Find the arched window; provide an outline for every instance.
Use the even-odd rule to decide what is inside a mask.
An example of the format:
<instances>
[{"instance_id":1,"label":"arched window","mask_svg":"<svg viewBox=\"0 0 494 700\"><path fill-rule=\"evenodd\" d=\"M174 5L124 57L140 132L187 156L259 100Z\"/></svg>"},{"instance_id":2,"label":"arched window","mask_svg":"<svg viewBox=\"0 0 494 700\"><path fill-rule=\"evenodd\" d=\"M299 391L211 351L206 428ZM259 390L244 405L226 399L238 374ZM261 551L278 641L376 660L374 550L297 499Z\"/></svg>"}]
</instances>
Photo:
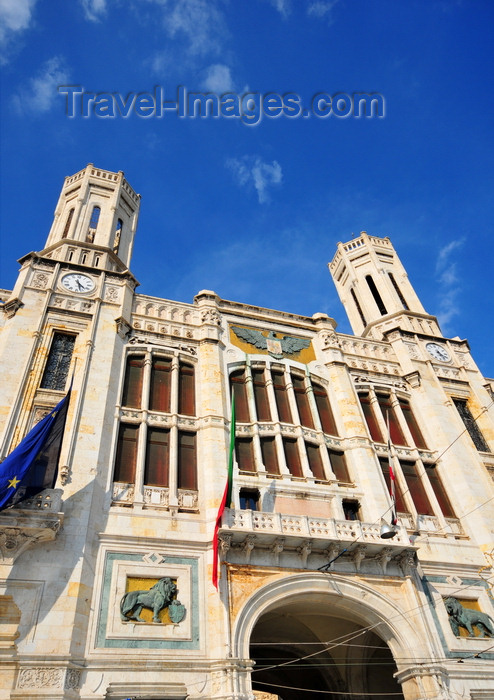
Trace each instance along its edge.
<instances>
[{"instance_id":1,"label":"arched window","mask_svg":"<svg viewBox=\"0 0 494 700\"><path fill-rule=\"evenodd\" d=\"M119 218L117 221L113 245L113 251L116 255L118 253L121 237L123 227L123 223L122 219Z\"/></svg>"},{"instance_id":2,"label":"arched window","mask_svg":"<svg viewBox=\"0 0 494 700\"><path fill-rule=\"evenodd\" d=\"M93 208L86 237L86 242L93 242L100 217L101 209L100 207L96 205Z\"/></svg>"}]
</instances>

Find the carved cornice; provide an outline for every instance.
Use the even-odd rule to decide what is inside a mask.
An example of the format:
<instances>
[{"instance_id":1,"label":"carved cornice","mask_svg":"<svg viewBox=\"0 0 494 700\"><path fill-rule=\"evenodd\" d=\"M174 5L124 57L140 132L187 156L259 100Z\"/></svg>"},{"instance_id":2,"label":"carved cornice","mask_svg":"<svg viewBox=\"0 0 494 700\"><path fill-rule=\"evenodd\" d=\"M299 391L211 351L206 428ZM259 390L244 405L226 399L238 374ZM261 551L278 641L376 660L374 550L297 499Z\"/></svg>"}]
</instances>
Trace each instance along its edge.
<instances>
[{"instance_id":1,"label":"carved cornice","mask_svg":"<svg viewBox=\"0 0 494 700\"><path fill-rule=\"evenodd\" d=\"M15 298L1 305L0 304L0 309L5 315L9 319L13 317L16 313L18 309L25 305L17 298Z\"/></svg>"},{"instance_id":2,"label":"carved cornice","mask_svg":"<svg viewBox=\"0 0 494 700\"><path fill-rule=\"evenodd\" d=\"M53 541L61 527L64 516L60 511L62 489L44 490L37 496L14 507L0 513L0 552L3 559L2 563L12 565L25 550L41 542Z\"/></svg>"}]
</instances>

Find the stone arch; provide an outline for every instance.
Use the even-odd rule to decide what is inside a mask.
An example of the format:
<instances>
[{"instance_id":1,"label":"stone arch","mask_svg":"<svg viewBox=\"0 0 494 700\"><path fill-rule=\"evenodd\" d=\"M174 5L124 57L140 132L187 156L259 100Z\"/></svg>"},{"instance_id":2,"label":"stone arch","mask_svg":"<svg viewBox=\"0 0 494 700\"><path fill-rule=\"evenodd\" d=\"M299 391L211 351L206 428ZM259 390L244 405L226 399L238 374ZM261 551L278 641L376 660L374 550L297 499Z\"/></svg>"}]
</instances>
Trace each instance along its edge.
<instances>
[{"instance_id":1,"label":"stone arch","mask_svg":"<svg viewBox=\"0 0 494 700\"><path fill-rule=\"evenodd\" d=\"M420 616L407 616L407 611L398 606L390 597L372 588L366 583L356 579L333 574L327 575L315 572L308 572L284 577L268 583L253 593L240 608L232 632L232 654L241 659L249 659L251 639L256 626L266 614L271 614L304 599L321 610L331 611L331 617L349 620L364 630L368 627L383 643L383 647L389 650L401 677L404 671L408 681L401 686L405 698L417 698L425 689L422 680L405 672L432 655L427 642L427 635L419 622ZM425 684L429 695L435 682L430 678ZM250 679L244 678L244 690L248 690Z\"/></svg>"}]
</instances>

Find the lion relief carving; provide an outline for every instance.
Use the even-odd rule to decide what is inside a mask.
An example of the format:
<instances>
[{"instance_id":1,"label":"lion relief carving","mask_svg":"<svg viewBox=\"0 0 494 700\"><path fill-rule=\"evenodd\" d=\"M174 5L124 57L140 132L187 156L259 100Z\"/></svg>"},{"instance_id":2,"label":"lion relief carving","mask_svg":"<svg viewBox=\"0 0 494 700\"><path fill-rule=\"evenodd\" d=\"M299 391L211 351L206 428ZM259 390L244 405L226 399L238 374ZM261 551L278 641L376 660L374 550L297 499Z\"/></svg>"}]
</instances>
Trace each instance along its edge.
<instances>
[{"instance_id":1,"label":"lion relief carving","mask_svg":"<svg viewBox=\"0 0 494 700\"><path fill-rule=\"evenodd\" d=\"M444 599L444 603L449 616L449 620L453 631L456 636L459 636L459 628L462 627L467 630L470 636L476 636L473 627L477 627L480 633L480 637L484 637L486 632L488 636L494 637L494 620L487 614L477 610L466 608L454 597L449 597Z\"/></svg>"},{"instance_id":2,"label":"lion relief carving","mask_svg":"<svg viewBox=\"0 0 494 700\"><path fill-rule=\"evenodd\" d=\"M143 608L147 608L153 610L153 617L152 619L154 623L161 623L159 615L162 610L167 607L169 608L170 619L175 623L179 623L185 615L185 608L180 602L175 599L178 590L176 585L169 576L162 578L148 590L141 590L131 591L123 595L120 602L121 621L127 621L134 620L138 622L147 622L139 616Z\"/></svg>"}]
</instances>

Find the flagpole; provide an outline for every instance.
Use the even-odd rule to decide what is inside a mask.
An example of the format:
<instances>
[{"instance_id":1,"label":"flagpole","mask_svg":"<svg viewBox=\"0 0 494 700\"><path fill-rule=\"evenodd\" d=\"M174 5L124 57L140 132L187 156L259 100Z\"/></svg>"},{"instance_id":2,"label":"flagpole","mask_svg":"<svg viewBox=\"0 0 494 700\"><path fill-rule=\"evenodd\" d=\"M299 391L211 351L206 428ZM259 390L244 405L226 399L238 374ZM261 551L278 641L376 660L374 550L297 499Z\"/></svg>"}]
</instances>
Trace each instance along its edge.
<instances>
[{"instance_id":1,"label":"flagpole","mask_svg":"<svg viewBox=\"0 0 494 700\"><path fill-rule=\"evenodd\" d=\"M392 513L391 524L396 527L397 524L396 499L395 473L393 467L393 461L394 457L392 453L392 447L390 430L389 413L389 409L386 412L387 423L388 441L388 465L389 469L390 491L390 496L392 504Z\"/></svg>"}]
</instances>

